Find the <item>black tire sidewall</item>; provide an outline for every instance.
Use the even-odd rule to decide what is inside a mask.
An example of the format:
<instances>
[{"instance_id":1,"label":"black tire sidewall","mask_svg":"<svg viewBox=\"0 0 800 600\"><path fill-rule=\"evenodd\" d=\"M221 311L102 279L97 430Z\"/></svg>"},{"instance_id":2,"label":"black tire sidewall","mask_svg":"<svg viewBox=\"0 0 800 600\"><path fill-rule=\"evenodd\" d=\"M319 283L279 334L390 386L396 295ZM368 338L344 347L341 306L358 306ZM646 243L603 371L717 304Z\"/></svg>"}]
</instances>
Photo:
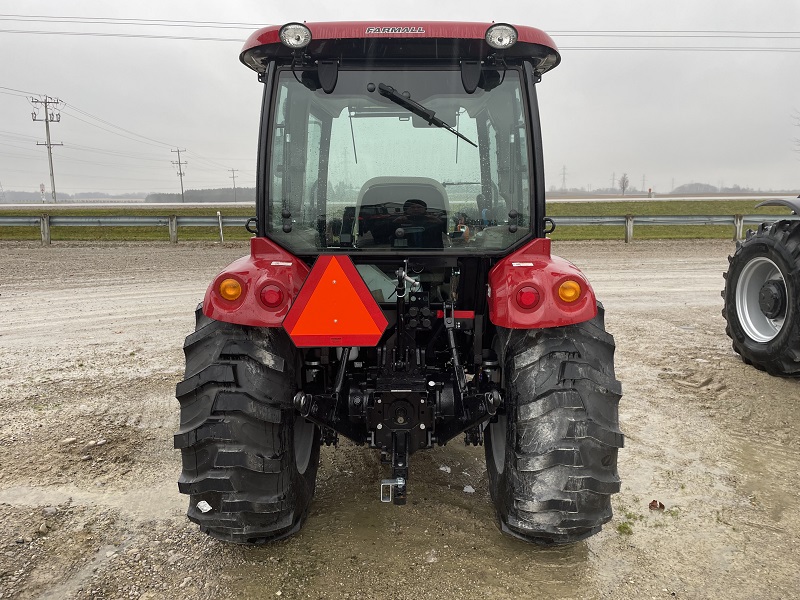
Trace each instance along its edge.
<instances>
[{"instance_id":1,"label":"black tire sidewall","mask_svg":"<svg viewBox=\"0 0 800 600\"><path fill-rule=\"evenodd\" d=\"M513 467L515 458L512 453L516 443L515 419L514 409L508 410L510 402L506 401L498 412L498 419L502 418L506 419L504 435L502 440L495 440L493 433L499 433L503 431L502 427L493 427L494 423L489 423L485 429L484 444L490 495L501 521L505 522L509 513L507 503L510 495L505 491L508 489L507 478L510 471L509 466ZM503 368L501 372L501 387L510 393L507 387L510 383L506 378L506 374L510 372L511 365L507 364L505 349L498 338L494 338L492 346ZM495 457L496 447L499 443L503 443L504 467L502 471L497 471Z\"/></svg>"},{"instance_id":2,"label":"black tire sidewall","mask_svg":"<svg viewBox=\"0 0 800 600\"><path fill-rule=\"evenodd\" d=\"M795 272L794 259L786 246L774 237L765 235L752 238L742 244L739 250L735 253L729 269L725 297L725 311L737 351L745 358L760 365L776 361L792 344L797 335L797 330L800 326L800 318L798 314L800 299L800 279ZM781 331L769 342L759 342L749 337L740 321L736 303L737 287L744 269L753 259L766 258L772 261L781 272L787 291L785 320Z\"/></svg>"},{"instance_id":3,"label":"black tire sidewall","mask_svg":"<svg viewBox=\"0 0 800 600\"><path fill-rule=\"evenodd\" d=\"M291 456L289 462L289 467L291 471L293 480L293 488L298 495L298 506L308 506L314 494L318 467L320 458L320 434L318 426L314 426L311 435L315 437L312 442L307 466L303 472L298 470L295 442L295 437L297 433L296 425L299 415L297 411L288 411L284 418L290 422L288 427L291 431L291 439L288 445Z\"/></svg>"}]
</instances>

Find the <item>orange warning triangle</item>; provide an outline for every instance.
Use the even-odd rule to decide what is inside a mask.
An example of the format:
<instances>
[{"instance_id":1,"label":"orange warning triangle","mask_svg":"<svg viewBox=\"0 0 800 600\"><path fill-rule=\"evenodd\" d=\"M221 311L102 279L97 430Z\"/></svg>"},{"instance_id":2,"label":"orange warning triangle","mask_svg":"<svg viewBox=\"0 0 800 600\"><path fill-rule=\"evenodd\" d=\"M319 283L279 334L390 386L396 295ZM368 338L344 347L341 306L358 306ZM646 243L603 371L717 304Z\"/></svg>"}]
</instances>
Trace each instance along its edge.
<instances>
[{"instance_id":1,"label":"orange warning triangle","mask_svg":"<svg viewBox=\"0 0 800 600\"><path fill-rule=\"evenodd\" d=\"M349 257L328 255L319 257L282 324L297 347L344 346L372 346L376 345L387 325L385 317Z\"/></svg>"}]
</instances>

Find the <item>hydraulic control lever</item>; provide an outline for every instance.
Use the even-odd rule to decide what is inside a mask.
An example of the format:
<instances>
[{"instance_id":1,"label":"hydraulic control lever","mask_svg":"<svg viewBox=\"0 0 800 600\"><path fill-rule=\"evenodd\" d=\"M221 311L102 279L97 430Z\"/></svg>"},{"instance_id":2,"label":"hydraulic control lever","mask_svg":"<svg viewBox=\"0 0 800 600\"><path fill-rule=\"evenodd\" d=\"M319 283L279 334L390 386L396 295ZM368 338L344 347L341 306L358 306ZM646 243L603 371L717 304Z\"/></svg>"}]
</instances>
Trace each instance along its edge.
<instances>
[{"instance_id":1,"label":"hydraulic control lever","mask_svg":"<svg viewBox=\"0 0 800 600\"><path fill-rule=\"evenodd\" d=\"M451 302L444 302L444 324L451 353L451 358L455 376L461 396L466 395L466 374L464 369L460 362L454 333L455 329L454 304Z\"/></svg>"}]
</instances>

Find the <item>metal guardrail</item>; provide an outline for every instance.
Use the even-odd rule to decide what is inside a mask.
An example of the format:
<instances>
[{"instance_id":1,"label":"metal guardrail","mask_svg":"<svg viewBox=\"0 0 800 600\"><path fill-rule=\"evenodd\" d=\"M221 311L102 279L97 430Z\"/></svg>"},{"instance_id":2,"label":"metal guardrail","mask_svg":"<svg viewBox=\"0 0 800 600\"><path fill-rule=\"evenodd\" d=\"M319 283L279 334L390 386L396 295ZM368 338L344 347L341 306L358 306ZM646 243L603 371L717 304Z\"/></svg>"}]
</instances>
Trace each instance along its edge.
<instances>
[{"instance_id":1,"label":"metal guardrail","mask_svg":"<svg viewBox=\"0 0 800 600\"><path fill-rule=\"evenodd\" d=\"M583 225L624 226L625 230L624 238L626 243L632 242L634 224L643 225L678 226L734 226L733 241L742 240L745 224L755 224L775 221L780 219L793 220L799 220L800 216L758 215L656 215L644 216L626 215L624 216L573 216L551 217L557 225L574 225L579 226Z\"/></svg>"},{"instance_id":2,"label":"metal guardrail","mask_svg":"<svg viewBox=\"0 0 800 600\"><path fill-rule=\"evenodd\" d=\"M96 227L119 226L133 227L137 226L150 227L169 226L170 217L152 216L73 216L49 215L50 226L92 226ZM219 227L219 221L217 216L176 216L177 227ZM35 216L0 216L0 226L39 226L45 215ZM221 217L223 227L244 227L249 217L226 217Z\"/></svg>"},{"instance_id":3,"label":"metal guardrail","mask_svg":"<svg viewBox=\"0 0 800 600\"><path fill-rule=\"evenodd\" d=\"M100 216L68 216L64 215L12 216L0 215L0 227L6 226L41 227L43 244L50 244L50 228L55 226L86 227L169 227L170 242L177 243L179 227L214 227L219 229L220 239L224 241L223 227L244 227L249 217L232 216L226 217L219 214L215 216L138 216L130 215ZM551 217L558 226L625 226L625 243L633 240L633 225L690 226L732 226L734 230L734 240L742 239L744 224L754 224L782 219L793 220L800 220L800 216L758 215L662 215L643 216L628 215L624 216L567 216Z\"/></svg>"},{"instance_id":4,"label":"metal guardrail","mask_svg":"<svg viewBox=\"0 0 800 600\"><path fill-rule=\"evenodd\" d=\"M168 227L170 242L178 243L178 227L211 227L218 228L220 240L224 241L223 227L244 227L250 217L232 216L224 217L218 211L217 216L164 216L118 215L95 216L57 215L44 214L37 216L8 216L0 215L0 226L23 226L40 227L42 244L47 245L51 243L50 230L53 226L85 227Z\"/></svg>"}]
</instances>

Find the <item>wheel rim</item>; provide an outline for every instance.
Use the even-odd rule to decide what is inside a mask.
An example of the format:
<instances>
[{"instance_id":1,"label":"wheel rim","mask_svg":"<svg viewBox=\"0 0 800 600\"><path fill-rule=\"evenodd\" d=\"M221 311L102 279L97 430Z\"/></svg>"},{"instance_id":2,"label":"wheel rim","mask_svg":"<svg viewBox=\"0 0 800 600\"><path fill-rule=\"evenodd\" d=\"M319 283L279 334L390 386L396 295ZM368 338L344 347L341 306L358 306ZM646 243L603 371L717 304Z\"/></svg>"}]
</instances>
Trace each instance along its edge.
<instances>
[{"instance_id":1,"label":"wheel rim","mask_svg":"<svg viewBox=\"0 0 800 600\"><path fill-rule=\"evenodd\" d=\"M759 296L763 287L769 283L774 284L782 292L785 299L787 293L785 280L778 266L768 258L759 257L751 260L743 268L736 286L736 303L737 315L746 335L756 342L765 343L770 341L778 335L783 327L785 319L785 308L782 314L772 318L766 315L762 309Z\"/></svg>"},{"instance_id":2,"label":"wheel rim","mask_svg":"<svg viewBox=\"0 0 800 600\"><path fill-rule=\"evenodd\" d=\"M309 464L315 440L316 430L316 426L299 415L295 418L294 425L294 438L293 442L296 467L300 475L304 474Z\"/></svg>"},{"instance_id":3,"label":"wheel rim","mask_svg":"<svg viewBox=\"0 0 800 600\"><path fill-rule=\"evenodd\" d=\"M498 416L497 423L489 423L488 427L491 441L492 458L494 463L495 470L499 474L503 473L505 465L507 426L507 416L503 414Z\"/></svg>"}]
</instances>

